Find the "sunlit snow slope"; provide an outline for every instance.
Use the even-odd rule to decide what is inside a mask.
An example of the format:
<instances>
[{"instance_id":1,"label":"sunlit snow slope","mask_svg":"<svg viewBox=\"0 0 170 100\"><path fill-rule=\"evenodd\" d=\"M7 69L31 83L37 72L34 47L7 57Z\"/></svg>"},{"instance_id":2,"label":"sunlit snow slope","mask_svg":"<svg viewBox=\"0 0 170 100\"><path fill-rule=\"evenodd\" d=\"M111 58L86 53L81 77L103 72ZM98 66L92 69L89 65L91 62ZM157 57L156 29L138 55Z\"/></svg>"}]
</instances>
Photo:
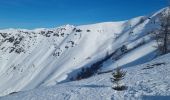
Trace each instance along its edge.
<instances>
[{"instance_id":1,"label":"sunlit snow slope","mask_svg":"<svg viewBox=\"0 0 170 100\"><path fill-rule=\"evenodd\" d=\"M57 28L45 29L44 28L40 29L29 30L23 29L8 29L0 30L0 95L5 95L14 92L26 90L35 88L41 86L45 86L54 85L66 79L70 73L80 68L90 65L115 52L113 56L114 63L114 67L109 60L105 62L100 70L105 71L112 69L117 65L121 66L123 65L127 67L133 65L145 62L150 60L155 57L155 52L156 48L154 48L155 42L152 40L150 32L155 29L159 28L159 17L166 12L169 8L165 8L150 16L143 16L135 18L130 20L118 22L108 22L89 25L76 26L68 25L62 26Z\"/></svg>"},{"instance_id":2,"label":"sunlit snow slope","mask_svg":"<svg viewBox=\"0 0 170 100\"><path fill-rule=\"evenodd\" d=\"M110 74L112 73L106 73L101 75L97 75L90 78L79 81L70 82L56 85L51 87L42 87L27 91L15 93L0 98L0 100L169 100L170 98L170 76L169 78L170 72L170 63L169 58L170 60L170 54L167 54L152 61L147 63L128 68L123 70L127 72L125 77L124 78L121 82L121 84L123 84L127 86L127 90L121 91L117 91L112 89L113 84L111 83L110 79L112 75Z\"/></svg>"}]
</instances>

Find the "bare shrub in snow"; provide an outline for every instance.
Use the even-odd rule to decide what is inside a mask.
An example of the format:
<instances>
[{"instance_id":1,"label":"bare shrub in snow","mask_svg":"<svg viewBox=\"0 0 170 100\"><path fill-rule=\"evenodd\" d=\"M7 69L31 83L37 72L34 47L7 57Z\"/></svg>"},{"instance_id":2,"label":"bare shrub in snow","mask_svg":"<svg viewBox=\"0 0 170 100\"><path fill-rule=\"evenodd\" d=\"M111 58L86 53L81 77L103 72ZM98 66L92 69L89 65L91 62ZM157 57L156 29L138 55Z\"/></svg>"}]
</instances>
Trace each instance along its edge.
<instances>
[{"instance_id":1,"label":"bare shrub in snow","mask_svg":"<svg viewBox=\"0 0 170 100\"><path fill-rule=\"evenodd\" d=\"M156 48L158 48L160 56L161 55L165 54L169 52L170 52L170 8L167 8L169 9L165 11L164 14L161 14L160 21L160 29L156 32L154 32L154 37L157 42L157 44Z\"/></svg>"}]
</instances>

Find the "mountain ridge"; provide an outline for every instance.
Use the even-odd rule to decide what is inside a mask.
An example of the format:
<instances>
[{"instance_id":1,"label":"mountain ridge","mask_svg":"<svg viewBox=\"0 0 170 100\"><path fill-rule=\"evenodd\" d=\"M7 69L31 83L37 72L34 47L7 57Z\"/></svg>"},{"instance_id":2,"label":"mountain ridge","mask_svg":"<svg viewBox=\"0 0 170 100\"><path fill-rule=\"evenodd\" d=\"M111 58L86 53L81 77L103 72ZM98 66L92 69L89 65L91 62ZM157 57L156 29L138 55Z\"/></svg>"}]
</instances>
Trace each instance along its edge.
<instances>
[{"instance_id":1,"label":"mountain ridge","mask_svg":"<svg viewBox=\"0 0 170 100\"><path fill-rule=\"evenodd\" d=\"M152 48L155 44L154 40L152 40L150 32L154 29L159 28L159 20L160 14L164 13L170 8L164 8L150 16L143 16L134 18L129 20L117 22L107 22L89 25L74 26L72 25L66 25L56 28L51 28L49 29L43 28L31 30L21 29L8 29L0 30L0 62L1 66L0 73L0 81L2 81L0 84L0 95L4 95L8 94L12 92L21 91L27 90L42 86L48 86L55 85L60 82L68 78L68 75L76 80L74 75L69 74L77 69L86 68L105 57L106 55L117 51L113 57L114 59L112 63L111 58L105 62L99 70L100 71L106 71L114 69L115 66L122 66L126 65L130 66L135 65L149 61L153 59L155 55L156 48ZM138 59L142 59L144 61L139 62ZM80 70L78 72L74 72L78 74Z\"/></svg>"}]
</instances>

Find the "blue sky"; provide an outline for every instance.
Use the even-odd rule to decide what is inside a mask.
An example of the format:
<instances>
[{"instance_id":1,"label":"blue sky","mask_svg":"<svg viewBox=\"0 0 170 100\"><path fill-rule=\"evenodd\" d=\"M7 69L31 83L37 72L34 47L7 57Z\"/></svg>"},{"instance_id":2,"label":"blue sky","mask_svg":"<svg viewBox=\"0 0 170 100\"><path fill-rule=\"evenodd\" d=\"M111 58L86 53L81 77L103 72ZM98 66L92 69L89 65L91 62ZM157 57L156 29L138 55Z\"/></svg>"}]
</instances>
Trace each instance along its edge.
<instances>
[{"instance_id":1,"label":"blue sky","mask_svg":"<svg viewBox=\"0 0 170 100\"><path fill-rule=\"evenodd\" d=\"M167 0L0 0L0 29L7 28L26 28L30 29L34 28L43 27L49 28L50 27L55 27L66 24L71 24L75 25L88 24L101 22L110 21L115 21L124 20L143 15L147 15L152 13L162 8L167 6Z\"/></svg>"}]
</instances>

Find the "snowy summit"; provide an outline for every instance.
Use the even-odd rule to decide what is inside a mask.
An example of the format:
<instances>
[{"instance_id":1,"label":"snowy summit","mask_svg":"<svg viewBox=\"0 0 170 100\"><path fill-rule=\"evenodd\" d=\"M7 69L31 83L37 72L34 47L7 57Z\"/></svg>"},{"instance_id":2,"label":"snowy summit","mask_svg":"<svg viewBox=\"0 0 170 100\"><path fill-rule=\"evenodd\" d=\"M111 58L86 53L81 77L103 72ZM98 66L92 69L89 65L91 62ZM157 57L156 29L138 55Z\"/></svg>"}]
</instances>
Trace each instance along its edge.
<instances>
[{"instance_id":1,"label":"snowy summit","mask_svg":"<svg viewBox=\"0 0 170 100\"><path fill-rule=\"evenodd\" d=\"M66 25L55 28L41 28L32 30L22 29L6 29L0 30L0 100L141 100L159 99L166 100L170 99L170 70L169 65L170 54L158 57L157 41L154 39L153 34L157 32L161 29L161 20L162 16L167 15L170 10L170 8L166 7L149 16L141 16L128 20L116 22L107 22L88 25L77 26L71 25ZM127 87L127 89L123 91L117 91L112 89L112 84L110 80L112 72L116 67L120 67L127 72L122 81Z\"/></svg>"}]
</instances>

